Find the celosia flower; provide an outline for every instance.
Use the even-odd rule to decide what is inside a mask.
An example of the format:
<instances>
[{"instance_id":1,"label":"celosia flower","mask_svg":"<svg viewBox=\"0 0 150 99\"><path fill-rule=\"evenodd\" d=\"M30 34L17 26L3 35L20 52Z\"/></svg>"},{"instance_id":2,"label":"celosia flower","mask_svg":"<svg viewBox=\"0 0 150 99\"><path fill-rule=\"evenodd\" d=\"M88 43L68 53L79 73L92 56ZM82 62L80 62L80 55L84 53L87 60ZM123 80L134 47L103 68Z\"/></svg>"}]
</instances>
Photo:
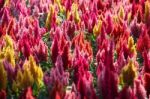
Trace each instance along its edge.
<instances>
[{"instance_id":1,"label":"celosia flower","mask_svg":"<svg viewBox=\"0 0 150 99\"><path fill-rule=\"evenodd\" d=\"M77 51L75 53L75 57L73 61L74 75L74 79L73 79L76 85L80 82L79 81L84 74L84 71L88 71L89 69L88 60L85 60L87 59L83 56L81 56L81 54L79 50L78 49L74 50Z\"/></svg>"},{"instance_id":2,"label":"celosia flower","mask_svg":"<svg viewBox=\"0 0 150 99\"><path fill-rule=\"evenodd\" d=\"M98 10L104 11L106 7L106 3L101 0L97 0L97 6Z\"/></svg>"},{"instance_id":3,"label":"celosia flower","mask_svg":"<svg viewBox=\"0 0 150 99\"><path fill-rule=\"evenodd\" d=\"M52 43L51 50L52 56L51 56L53 64L54 63L55 63L58 55L59 47L58 49L59 44L58 46L58 40L56 36L55 35L53 42Z\"/></svg>"},{"instance_id":4,"label":"celosia flower","mask_svg":"<svg viewBox=\"0 0 150 99\"><path fill-rule=\"evenodd\" d=\"M4 6L8 6L10 1L11 0L5 0Z\"/></svg>"},{"instance_id":5,"label":"celosia flower","mask_svg":"<svg viewBox=\"0 0 150 99\"><path fill-rule=\"evenodd\" d=\"M125 14L123 6L120 6L119 13L118 12L119 18L124 19Z\"/></svg>"},{"instance_id":6,"label":"celosia flower","mask_svg":"<svg viewBox=\"0 0 150 99\"><path fill-rule=\"evenodd\" d=\"M1 52L0 53L0 59L5 59L10 63L11 63L12 66L15 67L15 54L14 50L13 41L9 35L8 37L7 33L4 37L5 41L6 44L4 46Z\"/></svg>"},{"instance_id":7,"label":"celosia flower","mask_svg":"<svg viewBox=\"0 0 150 99\"><path fill-rule=\"evenodd\" d=\"M87 28L89 33L92 33L93 31L93 29L96 23L98 23L97 20L96 14L94 13L87 13L89 12L86 13L82 15L85 27L86 28Z\"/></svg>"},{"instance_id":8,"label":"celosia flower","mask_svg":"<svg viewBox=\"0 0 150 99\"><path fill-rule=\"evenodd\" d=\"M13 18L12 17L8 25L6 32L7 33L10 35L13 40L16 40L16 37L14 33L14 29L12 28L14 28L16 23L15 24L16 20Z\"/></svg>"},{"instance_id":9,"label":"celosia flower","mask_svg":"<svg viewBox=\"0 0 150 99\"><path fill-rule=\"evenodd\" d=\"M85 40L84 41L84 36L83 32L80 32L78 35L73 38L72 43L75 48L77 48L78 47L81 52L84 52L86 57L88 57L88 60L91 60L92 56L93 58L92 48L89 42Z\"/></svg>"},{"instance_id":10,"label":"celosia flower","mask_svg":"<svg viewBox=\"0 0 150 99\"><path fill-rule=\"evenodd\" d=\"M98 47L98 49L103 50L101 49L105 48L108 43L107 35L104 27L104 24L102 24L101 33L97 38L97 40L96 41L98 42L96 42Z\"/></svg>"},{"instance_id":11,"label":"celosia flower","mask_svg":"<svg viewBox=\"0 0 150 99\"><path fill-rule=\"evenodd\" d=\"M137 18L137 22L140 23L143 19L142 8L143 7L139 8Z\"/></svg>"},{"instance_id":12,"label":"celosia flower","mask_svg":"<svg viewBox=\"0 0 150 99\"><path fill-rule=\"evenodd\" d=\"M150 83L149 85L150 81L150 74L148 73L144 73L144 86L146 90L147 98L149 96L150 92Z\"/></svg>"},{"instance_id":13,"label":"celosia flower","mask_svg":"<svg viewBox=\"0 0 150 99\"><path fill-rule=\"evenodd\" d=\"M130 31L129 33L125 27L124 27L122 23L118 23L114 25L114 30L113 28L112 36L114 37L114 41L118 43L119 42L128 41L127 40L130 35ZM122 41L120 41L120 40L121 40Z\"/></svg>"},{"instance_id":14,"label":"celosia flower","mask_svg":"<svg viewBox=\"0 0 150 99\"><path fill-rule=\"evenodd\" d=\"M131 23L131 32L135 38L139 38L141 31L142 25L139 24L135 21Z\"/></svg>"},{"instance_id":15,"label":"celosia flower","mask_svg":"<svg viewBox=\"0 0 150 99\"><path fill-rule=\"evenodd\" d=\"M95 91L92 84L93 83L93 79L92 74L87 70L89 70L89 66L88 62L87 57L83 57L85 56L81 54L84 54L80 52L79 49L75 49L75 55L74 55L75 57L73 61L74 75L74 79L73 79L76 86L78 92L79 92L81 99L84 98L82 99L86 98L84 99L90 99L95 98L95 99L97 98L96 95ZM85 90L86 89L88 90Z\"/></svg>"},{"instance_id":16,"label":"celosia flower","mask_svg":"<svg viewBox=\"0 0 150 99\"><path fill-rule=\"evenodd\" d=\"M34 80L39 87L42 82L43 77L43 73L41 67L35 64L37 63L35 61L32 55L31 57L30 55L29 60L29 64L28 62L29 69L31 72L34 79Z\"/></svg>"},{"instance_id":17,"label":"celosia flower","mask_svg":"<svg viewBox=\"0 0 150 99\"><path fill-rule=\"evenodd\" d=\"M7 99L6 96L6 91L4 90L0 90L0 99Z\"/></svg>"},{"instance_id":18,"label":"celosia flower","mask_svg":"<svg viewBox=\"0 0 150 99\"><path fill-rule=\"evenodd\" d=\"M107 46L103 46L103 48L99 49L98 53L97 54L97 58L98 66L101 66L99 64L103 65L105 67L101 67L103 68L106 67L113 71L115 71L115 68L113 64L114 61L113 60L114 46L113 42L111 42L107 40L103 42L105 43L104 44L108 45Z\"/></svg>"},{"instance_id":19,"label":"celosia flower","mask_svg":"<svg viewBox=\"0 0 150 99\"><path fill-rule=\"evenodd\" d=\"M137 53L135 47L136 49L136 44L134 44L134 42L133 38L130 38L128 32L126 32L120 37L119 38L118 42L117 40L116 48L117 54L123 53L123 54L125 58L125 59L132 58L134 60L136 60Z\"/></svg>"},{"instance_id":20,"label":"celosia flower","mask_svg":"<svg viewBox=\"0 0 150 99\"><path fill-rule=\"evenodd\" d=\"M8 7L4 7L2 10L1 14L3 15L0 15L1 21L1 25L3 28L9 24L10 18L10 11ZM5 30L5 32L6 32L6 31Z\"/></svg>"},{"instance_id":21,"label":"celosia flower","mask_svg":"<svg viewBox=\"0 0 150 99\"><path fill-rule=\"evenodd\" d=\"M6 89L7 85L7 73L5 69L2 61L0 61L0 91L2 89Z\"/></svg>"},{"instance_id":22,"label":"celosia flower","mask_svg":"<svg viewBox=\"0 0 150 99\"><path fill-rule=\"evenodd\" d=\"M101 70L97 73L98 79L97 84L98 82L98 87L99 97L103 97L103 99L108 99L112 98L113 99L117 97L118 95L118 76L115 69L113 62L113 52L114 54L113 50L114 52L113 42L108 42L108 44L107 42L108 46L105 46L104 49L105 50L104 54L105 58L104 56L104 61L101 61L102 59L99 60L100 64L99 66L101 66L102 64L102 66Z\"/></svg>"},{"instance_id":23,"label":"celosia flower","mask_svg":"<svg viewBox=\"0 0 150 99\"><path fill-rule=\"evenodd\" d=\"M32 75L32 73L29 68L26 67L25 69L25 65L26 66L28 65L24 64L24 69L22 76L22 81L23 82L17 81L21 83L21 87L20 85L21 88L26 88L33 85L34 83L34 79Z\"/></svg>"},{"instance_id":24,"label":"celosia flower","mask_svg":"<svg viewBox=\"0 0 150 99\"><path fill-rule=\"evenodd\" d=\"M65 22L68 23L68 26L66 26L67 30L67 34L70 38L71 40L73 38L75 34L74 33L76 29L75 23L70 21L68 22L69 21ZM70 1L71 0L69 0L69 1Z\"/></svg>"},{"instance_id":25,"label":"celosia flower","mask_svg":"<svg viewBox=\"0 0 150 99\"><path fill-rule=\"evenodd\" d=\"M143 53L144 65L143 63L144 67L144 73L150 73L150 52L147 52L146 49Z\"/></svg>"},{"instance_id":26,"label":"celosia flower","mask_svg":"<svg viewBox=\"0 0 150 99\"><path fill-rule=\"evenodd\" d=\"M137 71L134 63L131 59L128 64L125 66L124 67L122 70L121 77L120 75L120 80L121 84L129 86L131 85L132 86L134 82L134 78L135 79L137 75Z\"/></svg>"},{"instance_id":27,"label":"celosia flower","mask_svg":"<svg viewBox=\"0 0 150 99\"><path fill-rule=\"evenodd\" d=\"M31 72L27 66L26 69L25 68L23 72L20 70L18 70L16 78L17 79L13 81L12 87L15 92L17 92L22 89L26 89L28 87L33 85L34 81L34 79L31 73Z\"/></svg>"},{"instance_id":28,"label":"celosia flower","mask_svg":"<svg viewBox=\"0 0 150 99\"><path fill-rule=\"evenodd\" d=\"M12 86L12 90L16 92L18 92L18 90L22 88L21 82L22 84L23 75L21 71L22 70L18 70L16 77L16 79L15 80L17 81L15 81L13 80ZM28 77L29 81L31 80L29 79Z\"/></svg>"},{"instance_id":29,"label":"celosia flower","mask_svg":"<svg viewBox=\"0 0 150 99\"><path fill-rule=\"evenodd\" d=\"M93 29L93 34L97 37L101 31L102 21L100 20L98 20L98 24L95 24L94 28Z\"/></svg>"},{"instance_id":30,"label":"celosia flower","mask_svg":"<svg viewBox=\"0 0 150 99\"><path fill-rule=\"evenodd\" d=\"M144 11L145 22L147 22L150 16L150 2L147 0L145 3L145 13Z\"/></svg>"},{"instance_id":31,"label":"celosia flower","mask_svg":"<svg viewBox=\"0 0 150 99\"><path fill-rule=\"evenodd\" d=\"M63 64L63 66L65 70L69 68L70 68L71 62L70 52L69 49L70 47L69 42L65 44L63 50L62 54L60 55L64 58L62 58Z\"/></svg>"},{"instance_id":32,"label":"celosia flower","mask_svg":"<svg viewBox=\"0 0 150 99\"><path fill-rule=\"evenodd\" d=\"M55 7L52 5L50 5L49 9L50 7L49 12L46 20L46 24L45 24L48 29L50 29L52 26L53 22L57 21L55 20L53 20L55 16L55 9L54 11Z\"/></svg>"},{"instance_id":33,"label":"celosia flower","mask_svg":"<svg viewBox=\"0 0 150 99\"><path fill-rule=\"evenodd\" d=\"M65 90L64 90L66 87L68 83L69 78L67 77L69 77L69 73L64 71L63 66L63 64L61 56L58 56L55 64L55 68L54 66L50 71L50 73L45 73L44 78L44 82L46 86L48 89L49 93L49 97L53 98L51 99L56 99L56 97L63 98L64 98L65 94Z\"/></svg>"},{"instance_id":34,"label":"celosia flower","mask_svg":"<svg viewBox=\"0 0 150 99\"><path fill-rule=\"evenodd\" d=\"M72 5L72 9L71 7L74 17L74 21L77 23L81 22L80 21L80 16L78 10L78 5L74 3Z\"/></svg>"},{"instance_id":35,"label":"celosia flower","mask_svg":"<svg viewBox=\"0 0 150 99\"><path fill-rule=\"evenodd\" d=\"M129 37L128 42L128 48L131 53L132 56L133 54L136 58L137 51L136 53L136 44L135 46L134 41L132 37Z\"/></svg>"},{"instance_id":36,"label":"celosia flower","mask_svg":"<svg viewBox=\"0 0 150 99\"><path fill-rule=\"evenodd\" d=\"M39 46L36 46L35 54L34 57L36 58L37 62L46 61L48 60L48 48L46 44L41 40L40 41Z\"/></svg>"},{"instance_id":37,"label":"celosia flower","mask_svg":"<svg viewBox=\"0 0 150 99\"><path fill-rule=\"evenodd\" d=\"M112 30L113 32L114 27L112 19L110 14L108 14L107 18L106 16L106 20L107 24L106 22L107 26L106 24L106 30L107 34L111 34Z\"/></svg>"},{"instance_id":38,"label":"celosia flower","mask_svg":"<svg viewBox=\"0 0 150 99\"><path fill-rule=\"evenodd\" d=\"M150 38L147 32L147 29L145 27L142 31L142 33L141 33L139 38L137 42L137 50L142 53L144 50L149 50L150 46Z\"/></svg>"},{"instance_id":39,"label":"celosia flower","mask_svg":"<svg viewBox=\"0 0 150 99\"><path fill-rule=\"evenodd\" d=\"M32 89L33 88L29 87L25 89L21 95L20 97L19 95L19 99L35 99L35 97L33 95Z\"/></svg>"},{"instance_id":40,"label":"celosia flower","mask_svg":"<svg viewBox=\"0 0 150 99\"><path fill-rule=\"evenodd\" d=\"M0 11L1 9L2 8L3 8L5 1L6 0L1 0L0 3Z\"/></svg>"},{"instance_id":41,"label":"celosia flower","mask_svg":"<svg viewBox=\"0 0 150 99\"><path fill-rule=\"evenodd\" d=\"M136 15L138 10L140 7L139 5L134 2L132 4L132 11L131 12L132 16L131 14L131 19L134 19L135 15Z\"/></svg>"},{"instance_id":42,"label":"celosia flower","mask_svg":"<svg viewBox=\"0 0 150 99\"><path fill-rule=\"evenodd\" d=\"M66 94L64 98L65 99L80 99L81 97L80 98L80 93L78 92L74 83L72 85L72 89L70 91L72 92L66 92Z\"/></svg>"},{"instance_id":43,"label":"celosia flower","mask_svg":"<svg viewBox=\"0 0 150 99\"><path fill-rule=\"evenodd\" d=\"M61 0L54 0L55 2L58 6L60 12L63 13L64 13L64 9L65 10L63 5L61 4Z\"/></svg>"},{"instance_id":44,"label":"celosia flower","mask_svg":"<svg viewBox=\"0 0 150 99\"><path fill-rule=\"evenodd\" d=\"M80 94L81 98L82 99L94 99L92 98L97 99L95 91L92 84L93 80L93 78L91 74L89 73L91 72L85 72L81 78L80 80L79 78L79 83L77 84L77 88Z\"/></svg>"},{"instance_id":45,"label":"celosia flower","mask_svg":"<svg viewBox=\"0 0 150 99\"><path fill-rule=\"evenodd\" d=\"M117 60L115 64L118 74L120 75L122 69L125 65L127 61L126 61L123 51L121 51L118 56Z\"/></svg>"},{"instance_id":46,"label":"celosia flower","mask_svg":"<svg viewBox=\"0 0 150 99\"><path fill-rule=\"evenodd\" d=\"M42 82L43 77L43 73L41 67L36 65L36 63L34 59L33 60L33 56L30 56L28 61L25 62L23 66L23 70L19 69L17 73L16 80L13 81L13 90L16 91L19 89L20 89L24 88L23 89L33 85L34 83L37 84L38 88L39 88Z\"/></svg>"},{"instance_id":47,"label":"celosia flower","mask_svg":"<svg viewBox=\"0 0 150 99\"><path fill-rule=\"evenodd\" d=\"M139 80L135 80L134 88L137 99L146 99L146 91L144 87Z\"/></svg>"},{"instance_id":48,"label":"celosia flower","mask_svg":"<svg viewBox=\"0 0 150 99\"><path fill-rule=\"evenodd\" d=\"M20 49L23 53L24 56L28 58L31 54L32 52L31 48L29 44L29 41L26 40L26 42L24 42L25 40L26 39L22 38L22 41L18 42L21 43L19 45ZM24 39L24 40L23 41L23 39Z\"/></svg>"},{"instance_id":49,"label":"celosia flower","mask_svg":"<svg viewBox=\"0 0 150 99\"><path fill-rule=\"evenodd\" d=\"M66 10L67 14L70 10L71 11L72 4L72 0L64 0L65 4L64 3Z\"/></svg>"},{"instance_id":50,"label":"celosia flower","mask_svg":"<svg viewBox=\"0 0 150 99\"><path fill-rule=\"evenodd\" d=\"M119 94L119 95L118 99L137 99L132 88L129 86L125 86Z\"/></svg>"},{"instance_id":51,"label":"celosia flower","mask_svg":"<svg viewBox=\"0 0 150 99\"><path fill-rule=\"evenodd\" d=\"M7 77L10 83L11 82L14 80L16 73L15 71L17 70L16 67L14 69L13 66L6 60L4 60L3 63L4 67L7 72L7 75L10 75Z\"/></svg>"},{"instance_id":52,"label":"celosia flower","mask_svg":"<svg viewBox=\"0 0 150 99\"><path fill-rule=\"evenodd\" d=\"M107 66L105 67L104 67L102 71L100 73L98 77L98 83L97 81L98 85L98 91L100 96L98 97L102 97L104 99L115 99L118 95L118 78L116 77L118 77L116 73L113 71L111 71Z\"/></svg>"},{"instance_id":53,"label":"celosia flower","mask_svg":"<svg viewBox=\"0 0 150 99\"><path fill-rule=\"evenodd\" d=\"M27 26L27 31L26 29L21 31L23 31L23 32L21 36L19 37L18 38L18 46L19 52L20 50L23 55L23 57L28 59L30 55L33 55L36 60L36 62L46 61L47 57L47 46L42 39L43 34L45 33L45 29L44 28L40 28L39 23L39 21L35 19L29 18L27 17L24 24L25 26L26 28ZM34 32L32 33L30 35L30 32ZM42 49L40 48L43 47ZM22 27L23 29L23 26ZM44 55L41 55L42 54Z\"/></svg>"},{"instance_id":54,"label":"celosia flower","mask_svg":"<svg viewBox=\"0 0 150 99\"><path fill-rule=\"evenodd\" d=\"M57 31L55 32L59 34L55 34L51 48L51 54L52 52L51 59L52 57L52 61L55 65L56 59L58 56L64 57L66 57L62 59L63 63L63 66L65 70L69 68L70 68L71 62L71 56L69 48L70 48L70 42L68 41L67 40L63 34L61 34L61 31Z\"/></svg>"}]
</instances>

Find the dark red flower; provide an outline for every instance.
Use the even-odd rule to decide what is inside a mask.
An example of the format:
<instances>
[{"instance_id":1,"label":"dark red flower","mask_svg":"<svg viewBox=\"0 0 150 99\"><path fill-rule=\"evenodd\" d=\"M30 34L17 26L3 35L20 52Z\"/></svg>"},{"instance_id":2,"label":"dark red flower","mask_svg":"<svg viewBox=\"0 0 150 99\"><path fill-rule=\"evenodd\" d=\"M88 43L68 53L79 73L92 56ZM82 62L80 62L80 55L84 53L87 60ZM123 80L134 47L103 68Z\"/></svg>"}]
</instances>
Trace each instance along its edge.
<instances>
[{"instance_id":1,"label":"dark red flower","mask_svg":"<svg viewBox=\"0 0 150 99\"><path fill-rule=\"evenodd\" d=\"M145 73L144 76L144 86L146 90L147 96L149 96L150 92L150 74L149 73Z\"/></svg>"},{"instance_id":2,"label":"dark red flower","mask_svg":"<svg viewBox=\"0 0 150 99\"><path fill-rule=\"evenodd\" d=\"M0 90L0 99L6 99L6 91L4 90Z\"/></svg>"},{"instance_id":3,"label":"dark red flower","mask_svg":"<svg viewBox=\"0 0 150 99\"><path fill-rule=\"evenodd\" d=\"M134 93L134 92L131 87L127 86L125 86L119 94L119 95L118 99L137 99Z\"/></svg>"},{"instance_id":4,"label":"dark red flower","mask_svg":"<svg viewBox=\"0 0 150 99\"><path fill-rule=\"evenodd\" d=\"M150 52L147 52L146 49L143 53L144 65L144 73L150 73Z\"/></svg>"},{"instance_id":5,"label":"dark red flower","mask_svg":"<svg viewBox=\"0 0 150 99\"><path fill-rule=\"evenodd\" d=\"M145 49L146 50L148 51L150 48L150 38L147 32L147 29L145 27L142 31L142 33L141 33L139 38L137 42L137 50L142 53Z\"/></svg>"}]
</instances>

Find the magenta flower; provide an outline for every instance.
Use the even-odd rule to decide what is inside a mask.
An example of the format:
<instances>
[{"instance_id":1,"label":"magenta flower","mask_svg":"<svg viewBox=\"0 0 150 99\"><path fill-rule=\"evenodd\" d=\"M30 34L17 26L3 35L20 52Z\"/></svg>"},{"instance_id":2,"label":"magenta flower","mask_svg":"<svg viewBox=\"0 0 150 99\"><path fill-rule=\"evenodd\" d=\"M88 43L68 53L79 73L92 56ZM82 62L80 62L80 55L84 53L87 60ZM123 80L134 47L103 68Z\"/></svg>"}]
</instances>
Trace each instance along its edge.
<instances>
[{"instance_id":1,"label":"magenta flower","mask_svg":"<svg viewBox=\"0 0 150 99\"><path fill-rule=\"evenodd\" d=\"M146 99L147 95L146 97L146 91L144 87L141 83L140 80L135 80L135 87L134 88L137 99Z\"/></svg>"},{"instance_id":2,"label":"magenta flower","mask_svg":"<svg viewBox=\"0 0 150 99\"><path fill-rule=\"evenodd\" d=\"M119 95L118 99L137 99L132 88L128 86L125 86L119 94Z\"/></svg>"}]
</instances>

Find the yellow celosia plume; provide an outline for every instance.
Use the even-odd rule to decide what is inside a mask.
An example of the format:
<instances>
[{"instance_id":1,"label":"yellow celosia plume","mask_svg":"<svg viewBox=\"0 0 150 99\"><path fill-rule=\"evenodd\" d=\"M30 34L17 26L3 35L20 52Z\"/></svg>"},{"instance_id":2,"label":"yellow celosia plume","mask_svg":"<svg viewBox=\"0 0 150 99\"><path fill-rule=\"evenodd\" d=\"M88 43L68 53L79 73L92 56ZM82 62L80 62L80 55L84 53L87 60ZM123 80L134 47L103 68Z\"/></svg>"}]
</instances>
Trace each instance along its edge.
<instances>
[{"instance_id":1,"label":"yellow celosia plume","mask_svg":"<svg viewBox=\"0 0 150 99\"><path fill-rule=\"evenodd\" d=\"M137 70L135 66L133 61L131 59L128 64L123 68L120 78L120 82L124 85L133 85L134 81L135 77L136 79L137 74Z\"/></svg>"},{"instance_id":2,"label":"yellow celosia plume","mask_svg":"<svg viewBox=\"0 0 150 99\"><path fill-rule=\"evenodd\" d=\"M5 44L1 51L0 52L0 60L6 59L9 63L11 63L12 66L15 67L15 54L13 42L12 38L8 35L6 34L4 37Z\"/></svg>"},{"instance_id":3,"label":"yellow celosia plume","mask_svg":"<svg viewBox=\"0 0 150 99\"><path fill-rule=\"evenodd\" d=\"M50 7L48 15L46 19L46 24L45 24L47 28L50 28L50 24L52 20L52 17L54 13L54 5L50 4Z\"/></svg>"},{"instance_id":4,"label":"yellow celosia plume","mask_svg":"<svg viewBox=\"0 0 150 99\"><path fill-rule=\"evenodd\" d=\"M78 10L78 5L74 3L72 5L72 10L74 17L75 22L78 23L80 22L80 16Z\"/></svg>"},{"instance_id":5,"label":"yellow celosia plume","mask_svg":"<svg viewBox=\"0 0 150 99\"><path fill-rule=\"evenodd\" d=\"M137 52L136 51L136 44L134 44L134 41L132 35L130 38L129 36L128 43L128 47L131 53L133 53L136 57Z\"/></svg>"},{"instance_id":6,"label":"yellow celosia plume","mask_svg":"<svg viewBox=\"0 0 150 99\"><path fill-rule=\"evenodd\" d=\"M145 3L145 14L144 12L145 16L145 21L148 19L149 15L150 11L149 13L150 9L150 2L147 0Z\"/></svg>"},{"instance_id":7,"label":"yellow celosia plume","mask_svg":"<svg viewBox=\"0 0 150 99\"><path fill-rule=\"evenodd\" d=\"M8 6L10 2L10 0L5 0L4 3L5 1L4 6Z\"/></svg>"},{"instance_id":8,"label":"yellow celosia plume","mask_svg":"<svg viewBox=\"0 0 150 99\"><path fill-rule=\"evenodd\" d=\"M4 68L3 63L4 62L0 61L0 91L2 89L6 89L7 81L7 73Z\"/></svg>"},{"instance_id":9,"label":"yellow celosia plume","mask_svg":"<svg viewBox=\"0 0 150 99\"><path fill-rule=\"evenodd\" d=\"M65 10L64 6L61 5L61 0L54 0L54 1L58 6L60 12L63 13L64 13L64 8Z\"/></svg>"},{"instance_id":10,"label":"yellow celosia plume","mask_svg":"<svg viewBox=\"0 0 150 99\"><path fill-rule=\"evenodd\" d=\"M28 61L25 62L23 66L23 71L19 70L18 71L16 79L17 80L13 82L13 90L15 90L15 91L19 89L26 88L33 85L35 82L39 88L42 83L43 78L43 74L42 70L40 66L36 65L36 63L33 57L34 56L30 56Z\"/></svg>"},{"instance_id":11,"label":"yellow celosia plume","mask_svg":"<svg viewBox=\"0 0 150 99\"><path fill-rule=\"evenodd\" d=\"M119 18L123 19L125 15L124 8L121 6L119 10Z\"/></svg>"},{"instance_id":12,"label":"yellow celosia plume","mask_svg":"<svg viewBox=\"0 0 150 99\"><path fill-rule=\"evenodd\" d=\"M101 31L102 23L102 21L100 20L98 20L98 24L95 24L95 25L93 29L94 36L96 36L97 37Z\"/></svg>"},{"instance_id":13,"label":"yellow celosia plume","mask_svg":"<svg viewBox=\"0 0 150 99\"><path fill-rule=\"evenodd\" d=\"M36 63L33 57L31 55L29 58L30 70L37 85L40 85L42 81L43 75L43 73L41 67L36 65Z\"/></svg>"}]
</instances>

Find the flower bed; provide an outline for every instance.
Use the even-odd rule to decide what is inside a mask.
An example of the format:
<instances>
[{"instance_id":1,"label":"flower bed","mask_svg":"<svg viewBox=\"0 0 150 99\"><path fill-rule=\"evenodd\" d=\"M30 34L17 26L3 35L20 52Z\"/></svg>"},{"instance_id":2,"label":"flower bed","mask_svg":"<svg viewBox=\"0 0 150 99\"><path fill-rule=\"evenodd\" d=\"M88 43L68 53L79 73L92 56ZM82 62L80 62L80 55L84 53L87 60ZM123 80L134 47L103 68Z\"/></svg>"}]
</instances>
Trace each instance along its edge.
<instances>
[{"instance_id":1,"label":"flower bed","mask_svg":"<svg viewBox=\"0 0 150 99\"><path fill-rule=\"evenodd\" d=\"M150 0L76 0L0 0L0 99L146 99L150 98L150 23Z\"/></svg>"}]
</instances>

